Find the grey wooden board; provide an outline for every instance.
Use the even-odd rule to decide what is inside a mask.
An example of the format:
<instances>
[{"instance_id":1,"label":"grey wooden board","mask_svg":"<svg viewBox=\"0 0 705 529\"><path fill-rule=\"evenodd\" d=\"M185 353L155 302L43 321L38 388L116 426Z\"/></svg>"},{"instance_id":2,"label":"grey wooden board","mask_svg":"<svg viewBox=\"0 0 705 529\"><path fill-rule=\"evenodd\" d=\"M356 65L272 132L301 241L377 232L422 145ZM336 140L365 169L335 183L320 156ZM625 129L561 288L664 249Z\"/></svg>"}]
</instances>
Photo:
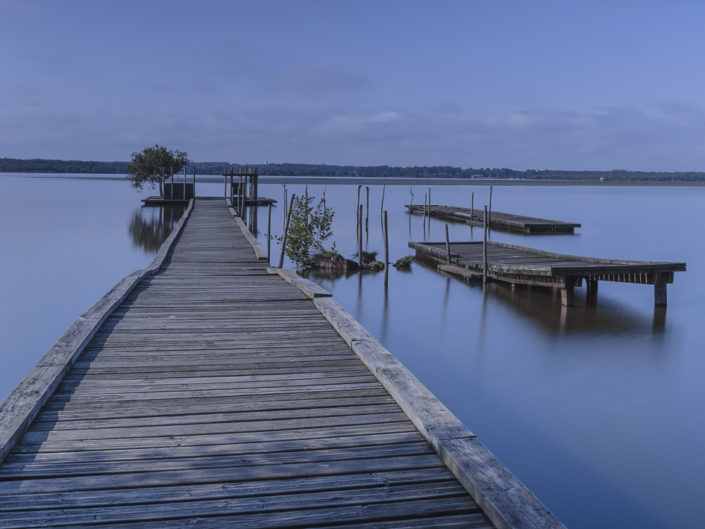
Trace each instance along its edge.
<instances>
[{"instance_id":1,"label":"grey wooden board","mask_svg":"<svg viewBox=\"0 0 705 529\"><path fill-rule=\"evenodd\" d=\"M349 524L403 527L490 527L489 521L388 393L308 299L327 295L307 283L308 295L267 270L220 201L196 200L190 219L156 275L143 279L99 328L0 468L0 527L78 526L151 527L199 525L209 527L274 527Z\"/></svg>"},{"instance_id":2,"label":"grey wooden board","mask_svg":"<svg viewBox=\"0 0 705 529\"><path fill-rule=\"evenodd\" d=\"M551 278L556 281L561 277L569 276L576 277L587 277L602 274L616 274L613 280L620 281L619 274L671 274L676 271L684 271L686 267L685 263L671 262L660 262L608 259L568 255L545 252L537 249L499 243L489 242L487 246L487 255L488 271L499 275L510 274L515 279L538 277ZM451 263L475 271L481 270L483 266L483 254L482 243L470 242L451 242ZM412 242L408 245L416 250L417 256L430 258L445 263L447 254L445 242L430 242L422 243Z\"/></svg>"}]
</instances>

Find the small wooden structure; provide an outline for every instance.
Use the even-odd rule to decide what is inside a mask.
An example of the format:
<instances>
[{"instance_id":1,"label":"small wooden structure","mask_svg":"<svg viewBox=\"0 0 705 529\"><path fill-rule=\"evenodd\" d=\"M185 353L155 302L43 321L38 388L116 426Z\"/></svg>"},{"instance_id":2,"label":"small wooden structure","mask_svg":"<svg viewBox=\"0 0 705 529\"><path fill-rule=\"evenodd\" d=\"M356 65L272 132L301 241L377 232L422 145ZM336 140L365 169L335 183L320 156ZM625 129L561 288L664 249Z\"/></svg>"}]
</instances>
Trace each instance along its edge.
<instances>
[{"instance_id":1,"label":"small wooden structure","mask_svg":"<svg viewBox=\"0 0 705 529\"><path fill-rule=\"evenodd\" d=\"M170 180L163 183L163 196L152 196L142 200L144 206L179 205L188 205L189 200L195 198L196 182L196 173L194 168L191 182L187 182L187 177L186 168L184 168L183 177L183 181L175 181L174 175L171 175Z\"/></svg>"},{"instance_id":2,"label":"small wooden structure","mask_svg":"<svg viewBox=\"0 0 705 529\"><path fill-rule=\"evenodd\" d=\"M582 225L577 223L531 217L496 211L491 211L489 218L489 228L495 230L526 234L574 234L574 229ZM416 215L426 215L449 221L481 226L483 222L483 210L443 205L425 205L404 205L410 213Z\"/></svg>"},{"instance_id":3,"label":"small wooden structure","mask_svg":"<svg viewBox=\"0 0 705 529\"><path fill-rule=\"evenodd\" d=\"M667 302L667 284L673 282L675 271L686 271L686 263L633 261L583 257L553 253L525 247L489 241L486 246L487 278L495 280L515 284L560 288L562 305L574 305L574 287L580 287L584 278L587 286L587 304L596 304L598 280L654 285L656 306L665 306ZM448 243L444 242L410 242L409 247L416 249L416 257L436 262L441 270L471 279L483 279L483 242L454 242ZM447 249L449 245L451 254L449 258Z\"/></svg>"}]
</instances>

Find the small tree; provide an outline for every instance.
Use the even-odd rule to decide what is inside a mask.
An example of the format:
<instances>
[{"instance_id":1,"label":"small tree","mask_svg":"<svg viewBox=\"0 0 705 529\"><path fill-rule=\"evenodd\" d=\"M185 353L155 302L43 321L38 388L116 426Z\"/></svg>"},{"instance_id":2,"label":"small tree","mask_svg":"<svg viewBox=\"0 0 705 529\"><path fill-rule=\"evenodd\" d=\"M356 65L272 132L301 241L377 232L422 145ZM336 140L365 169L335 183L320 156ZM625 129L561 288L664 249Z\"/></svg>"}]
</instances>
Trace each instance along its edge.
<instances>
[{"instance_id":1,"label":"small tree","mask_svg":"<svg viewBox=\"0 0 705 529\"><path fill-rule=\"evenodd\" d=\"M334 215L333 209L326 206L322 199L317 205L313 207L314 196L296 196L293 201L285 251L286 256L300 269L311 265L314 254L327 251L322 244L332 236L332 223ZM281 243L284 235L272 237ZM335 252L335 243L333 243L331 251Z\"/></svg>"},{"instance_id":2,"label":"small tree","mask_svg":"<svg viewBox=\"0 0 705 529\"><path fill-rule=\"evenodd\" d=\"M142 190L145 184L149 184L153 187L158 184L159 188L160 196L163 196L163 183L175 173L179 172L189 163L188 154L185 152L177 150L170 150L163 146L156 144L151 147L147 147L140 152L132 153L132 160L128 167L128 173L127 178L135 189Z\"/></svg>"}]
</instances>

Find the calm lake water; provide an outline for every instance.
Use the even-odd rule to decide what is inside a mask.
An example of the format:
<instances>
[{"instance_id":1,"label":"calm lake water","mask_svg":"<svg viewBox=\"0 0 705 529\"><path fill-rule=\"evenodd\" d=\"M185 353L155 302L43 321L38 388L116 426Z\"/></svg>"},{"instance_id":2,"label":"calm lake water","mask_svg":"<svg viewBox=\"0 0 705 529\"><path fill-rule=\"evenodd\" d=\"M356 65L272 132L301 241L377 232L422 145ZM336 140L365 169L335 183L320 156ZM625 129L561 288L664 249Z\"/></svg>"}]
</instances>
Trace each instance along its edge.
<instances>
[{"instance_id":1,"label":"calm lake water","mask_svg":"<svg viewBox=\"0 0 705 529\"><path fill-rule=\"evenodd\" d=\"M487 291L414 263L411 273L390 269L388 290L384 289L384 273L313 279L327 289L429 387L521 480L571 528L660 528L705 527L705 513L698 504L705 493L705 421L702 414L705 401L705 287L699 279L705 272L705 187L494 186L493 209L583 223L575 236L524 236L493 232L490 239L571 254L617 258L687 262L688 272L678 273L668 292L668 310L654 311L652 286L600 282L597 307L584 306L584 289L577 289L577 306L565 309L550 291L490 285ZM0 317L0 392L3 398L76 318L122 277L148 263L169 222L157 209L139 209L139 195L124 182L0 175L4 191L0 200L0 239L3 245ZM410 201L410 185L386 186L385 207L389 212L391 260L409 254L408 240L444 240L444 223L434 220L426 229L421 218L407 216L402 205ZM357 198L357 185L308 184L309 194L320 197L325 190L328 204L335 209L334 237L339 251L349 257L355 250L354 216ZM433 185L432 202L469 206L473 190L477 208L488 201L487 185ZM382 252L380 212L382 185L370 185L370 217L365 249ZM482 229L450 224L450 240L481 240ZM283 201L283 185L260 183L260 194ZM282 207L274 207L271 231L278 235L283 230ZM222 195L222 184L199 184L198 194ZM259 208L259 237L265 245L266 208ZM413 185L414 203L422 203L429 185ZM305 185L289 182L288 193L302 193ZM274 243L272 263L279 257Z\"/></svg>"}]
</instances>

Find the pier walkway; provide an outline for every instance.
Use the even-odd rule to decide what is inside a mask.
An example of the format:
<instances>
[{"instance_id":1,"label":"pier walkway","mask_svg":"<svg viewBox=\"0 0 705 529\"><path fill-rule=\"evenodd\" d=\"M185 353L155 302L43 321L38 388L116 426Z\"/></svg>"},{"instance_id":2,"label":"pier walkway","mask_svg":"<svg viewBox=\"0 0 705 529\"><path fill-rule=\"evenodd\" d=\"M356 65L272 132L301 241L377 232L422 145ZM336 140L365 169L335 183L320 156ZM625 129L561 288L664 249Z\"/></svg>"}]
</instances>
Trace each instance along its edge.
<instances>
[{"instance_id":1,"label":"pier walkway","mask_svg":"<svg viewBox=\"0 0 705 529\"><path fill-rule=\"evenodd\" d=\"M271 270L256 252L221 200L196 199L152 268L127 278L97 304L76 323L1 406L0 410L0 527L207 527L211 528L338 527L360 528L563 527L557 519L427 390L323 290L293 274ZM85 325L97 318L95 328L85 333ZM69 352L71 340L80 344Z\"/></svg>"}]
</instances>

